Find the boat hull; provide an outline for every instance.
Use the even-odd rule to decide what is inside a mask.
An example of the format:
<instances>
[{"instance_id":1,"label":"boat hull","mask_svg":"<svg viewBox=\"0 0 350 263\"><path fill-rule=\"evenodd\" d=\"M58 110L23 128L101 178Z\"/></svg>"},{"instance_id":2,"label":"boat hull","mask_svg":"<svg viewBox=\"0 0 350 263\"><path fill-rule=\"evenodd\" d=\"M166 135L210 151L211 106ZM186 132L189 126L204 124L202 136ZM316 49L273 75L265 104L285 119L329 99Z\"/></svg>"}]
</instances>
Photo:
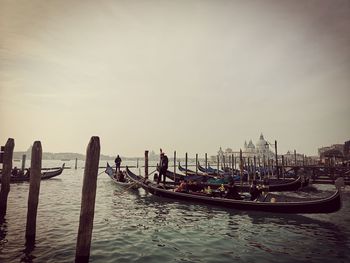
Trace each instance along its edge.
<instances>
[{"instance_id":1,"label":"boat hull","mask_svg":"<svg viewBox=\"0 0 350 263\"><path fill-rule=\"evenodd\" d=\"M277 201L275 202L265 202L242 200L237 200L218 197L208 196L200 194L186 193L176 192L172 190L163 189L159 186L136 175L127 169L126 172L130 179L138 183L147 191L154 195L161 197L189 202L197 202L205 204L240 210L249 210L276 213L290 213L295 214L318 213L330 213L338 211L341 207L341 199L339 190L329 197L321 199L307 200L300 201L282 202Z\"/></svg>"}]
</instances>

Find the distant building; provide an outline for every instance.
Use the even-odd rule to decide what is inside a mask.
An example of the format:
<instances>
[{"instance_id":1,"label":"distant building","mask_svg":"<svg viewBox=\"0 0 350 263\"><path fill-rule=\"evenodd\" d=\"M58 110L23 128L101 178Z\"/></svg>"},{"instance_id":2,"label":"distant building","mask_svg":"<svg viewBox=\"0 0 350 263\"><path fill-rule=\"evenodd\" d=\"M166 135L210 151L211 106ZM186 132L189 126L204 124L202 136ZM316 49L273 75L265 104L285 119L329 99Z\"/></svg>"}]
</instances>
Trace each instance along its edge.
<instances>
[{"instance_id":1,"label":"distant building","mask_svg":"<svg viewBox=\"0 0 350 263\"><path fill-rule=\"evenodd\" d=\"M350 160L350 139L348 142L347 140L344 144L344 150L343 154L344 152L344 158L345 156L346 160Z\"/></svg>"},{"instance_id":2,"label":"distant building","mask_svg":"<svg viewBox=\"0 0 350 263\"><path fill-rule=\"evenodd\" d=\"M262 162L264 158L266 160L275 158L274 157L274 153L270 148L271 144L266 140L265 139L262 133L261 134L258 140L254 146L254 144L250 138L248 144L245 140L242 151L242 156L245 158L249 157L250 158L254 158L254 156ZM211 156L211 161L213 162L217 162L217 158L219 155L219 159L220 163L226 162L224 163L228 164L229 163L232 156L233 154L235 158L239 157L239 151L233 151L232 148L228 148L224 151L223 152L222 147L220 147L218 151L216 156Z\"/></svg>"},{"instance_id":3,"label":"distant building","mask_svg":"<svg viewBox=\"0 0 350 263\"><path fill-rule=\"evenodd\" d=\"M308 163L315 162L315 158L308 157L308 160L305 160L305 156L304 154L296 153L295 151L295 153L291 151L287 151L286 155L285 153L284 156L284 160L286 165L300 165L304 162Z\"/></svg>"},{"instance_id":4,"label":"distant building","mask_svg":"<svg viewBox=\"0 0 350 263\"><path fill-rule=\"evenodd\" d=\"M259 138L255 146L250 138L248 145L246 141L245 141L243 149L243 154L242 152L243 157L249 157L253 158L255 156L262 159L264 158L269 159L274 158L274 153L270 148L271 144L266 140L265 139L262 133L261 134Z\"/></svg>"},{"instance_id":5,"label":"distant building","mask_svg":"<svg viewBox=\"0 0 350 263\"><path fill-rule=\"evenodd\" d=\"M321 163L326 164L338 163L342 162L347 159L349 152L349 147L350 141L348 141L343 144L334 144L330 146L322 147L318 149L319 156L320 160Z\"/></svg>"}]
</instances>

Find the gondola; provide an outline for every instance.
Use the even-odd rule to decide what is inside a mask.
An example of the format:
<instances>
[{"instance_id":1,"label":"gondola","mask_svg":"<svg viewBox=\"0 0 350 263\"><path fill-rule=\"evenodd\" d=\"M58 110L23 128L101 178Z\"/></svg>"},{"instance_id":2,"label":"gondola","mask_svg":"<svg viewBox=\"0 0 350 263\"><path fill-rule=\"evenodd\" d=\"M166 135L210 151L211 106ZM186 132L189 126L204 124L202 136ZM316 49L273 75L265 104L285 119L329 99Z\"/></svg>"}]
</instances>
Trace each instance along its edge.
<instances>
[{"instance_id":1,"label":"gondola","mask_svg":"<svg viewBox=\"0 0 350 263\"><path fill-rule=\"evenodd\" d=\"M218 175L217 169L211 168L208 164L208 167L206 168L202 167L198 162L198 170L204 173L210 174L213 175ZM219 174L222 174L223 172L224 171L219 171Z\"/></svg>"},{"instance_id":2,"label":"gondola","mask_svg":"<svg viewBox=\"0 0 350 263\"><path fill-rule=\"evenodd\" d=\"M187 168L186 170L186 168L181 166L180 162L179 161L178 167L179 171L180 171L188 175L208 175L201 172L197 172L196 174L196 171L193 171Z\"/></svg>"},{"instance_id":3,"label":"gondola","mask_svg":"<svg viewBox=\"0 0 350 263\"><path fill-rule=\"evenodd\" d=\"M296 200L294 199L290 200L285 196L282 197L283 201L276 195L269 199L266 198L262 201L235 200L219 197L210 196L200 193L195 193L176 192L173 190L166 189L143 178L134 174L127 167L126 173L129 178L136 183L138 183L147 191L154 195L162 197L190 202L197 202L209 205L214 205L232 209L243 210L250 210L277 213L308 214L306 213L330 213L338 211L341 207L341 203L340 190L338 189L330 196L325 198L309 199L304 198Z\"/></svg>"},{"instance_id":4,"label":"gondola","mask_svg":"<svg viewBox=\"0 0 350 263\"><path fill-rule=\"evenodd\" d=\"M182 180L202 181L205 179L205 176L201 175L194 175L196 174L191 175L187 175L187 176L182 174L176 173L174 176L174 172L167 170L166 175L167 178L175 182L175 183L179 183Z\"/></svg>"},{"instance_id":5,"label":"gondola","mask_svg":"<svg viewBox=\"0 0 350 263\"><path fill-rule=\"evenodd\" d=\"M200 175L188 175L188 176L176 173L174 177L174 173L168 170L166 174L166 177L173 181L175 176L175 183L179 183L182 180L191 181L195 181L204 185L202 187L209 186L214 189L218 188L222 184L226 184L229 182L223 178L216 178ZM291 191L295 191L307 186L309 182L308 180L302 180L300 176L296 179L290 180L285 180L269 179L269 191L272 192ZM240 191L245 192L249 192L250 185L244 182L241 187L240 183L236 181L236 185ZM258 184L262 184L264 183L258 180Z\"/></svg>"},{"instance_id":6,"label":"gondola","mask_svg":"<svg viewBox=\"0 0 350 263\"><path fill-rule=\"evenodd\" d=\"M110 166L108 162L107 161L107 166L105 172L115 184L119 186L128 188L133 189L138 189L140 186L134 182L128 179L130 178L126 177L125 176L125 181L123 182L120 181L115 178L115 170Z\"/></svg>"},{"instance_id":7,"label":"gondola","mask_svg":"<svg viewBox=\"0 0 350 263\"><path fill-rule=\"evenodd\" d=\"M202 172L210 175L219 176L223 176L232 175L232 171L226 171L214 168L213 168L209 165L208 164L207 168L202 167L198 162L198 170ZM236 170L235 172L237 172Z\"/></svg>"},{"instance_id":8,"label":"gondola","mask_svg":"<svg viewBox=\"0 0 350 263\"><path fill-rule=\"evenodd\" d=\"M65 163L63 163L62 167L58 168L54 170L50 170L42 173L41 178L41 180L46 180L55 177L59 175L63 172L65 165ZM10 179L10 183L14 183L27 182L30 180L30 169L26 169L27 172L23 175L15 176L11 176ZM1 176L0 178L0 183L1 181Z\"/></svg>"}]
</instances>

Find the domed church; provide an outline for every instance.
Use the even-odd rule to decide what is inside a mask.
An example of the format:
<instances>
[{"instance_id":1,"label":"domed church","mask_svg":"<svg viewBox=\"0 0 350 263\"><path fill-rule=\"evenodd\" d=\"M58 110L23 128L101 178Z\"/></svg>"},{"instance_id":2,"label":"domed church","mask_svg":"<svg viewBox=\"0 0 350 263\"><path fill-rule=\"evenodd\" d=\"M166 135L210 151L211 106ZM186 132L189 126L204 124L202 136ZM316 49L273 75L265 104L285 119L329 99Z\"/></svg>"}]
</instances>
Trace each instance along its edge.
<instances>
[{"instance_id":1,"label":"domed church","mask_svg":"<svg viewBox=\"0 0 350 263\"><path fill-rule=\"evenodd\" d=\"M270 147L271 146L269 142L265 140L263 135L262 132L259 139L256 143L256 145L254 145L251 139L247 145L247 142L245 140L243 151L243 156L246 157L254 157L254 156L263 158L261 157L265 156L267 158L273 158L274 154Z\"/></svg>"}]
</instances>

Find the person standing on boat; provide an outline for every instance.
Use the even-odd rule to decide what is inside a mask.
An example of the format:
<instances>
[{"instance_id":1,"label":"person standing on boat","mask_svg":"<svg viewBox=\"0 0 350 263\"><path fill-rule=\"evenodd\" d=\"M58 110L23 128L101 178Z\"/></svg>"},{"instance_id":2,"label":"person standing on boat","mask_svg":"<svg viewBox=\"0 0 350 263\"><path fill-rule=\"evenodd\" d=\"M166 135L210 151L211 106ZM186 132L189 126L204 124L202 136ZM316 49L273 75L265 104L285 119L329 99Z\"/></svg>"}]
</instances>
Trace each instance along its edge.
<instances>
[{"instance_id":1,"label":"person standing on boat","mask_svg":"<svg viewBox=\"0 0 350 263\"><path fill-rule=\"evenodd\" d=\"M118 154L115 160L116 170L117 176L120 172L120 168L122 160L121 159L119 155Z\"/></svg>"},{"instance_id":2,"label":"person standing on boat","mask_svg":"<svg viewBox=\"0 0 350 263\"><path fill-rule=\"evenodd\" d=\"M259 188L258 190L257 184L255 180L253 180L253 182L250 188L250 191L251 199L249 200L253 201L257 200L260 196L262 191Z\"/></svg>"},{"instance_id":3,"label":"person standing on boat","mask_svg":"<svg viewBox=\"0 0 350 263\"><path fill-rule=\"evenodd\" d=\"M168 157L162 151L162 149L160 149L160 156L159 173L157 183L158 185L162 179L162 175L163 177L163 183L165 184L166 177L166 173L168 168Z\"/></svg>"}]
</instances>

